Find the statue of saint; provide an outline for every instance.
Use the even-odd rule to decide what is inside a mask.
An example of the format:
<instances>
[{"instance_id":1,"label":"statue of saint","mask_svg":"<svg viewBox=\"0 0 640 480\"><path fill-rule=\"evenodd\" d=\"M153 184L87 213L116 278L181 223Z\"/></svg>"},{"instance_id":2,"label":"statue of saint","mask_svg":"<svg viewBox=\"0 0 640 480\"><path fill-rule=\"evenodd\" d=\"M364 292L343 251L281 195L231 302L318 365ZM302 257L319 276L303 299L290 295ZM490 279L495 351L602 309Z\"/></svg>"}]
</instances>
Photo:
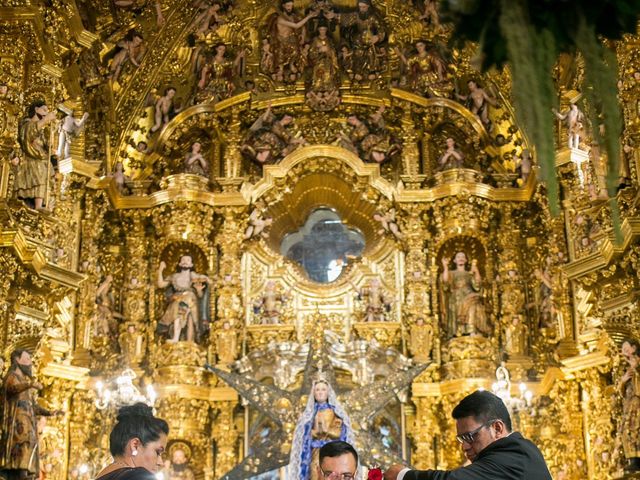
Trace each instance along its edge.
<instances>
[{"instance_id":1,"label":"statue of saint","mask_svg":"<svg viewBox=\"0 0 640 480\"><path fill-rule=\"evenodd\" d=\"M29 106L27 116L20 125L18 140L25 158L19 161L18 168L15 179L15 189L18 197L37 210L43 210L45 197L47 193L49 179L51 175L50 156L46 126L56 119L56 112L50 112L44 101L38 99Z\"/></svg>"},{"instance_id":2,"label":"statue of saint","mask_svg":"<svg viewBox=\"0 0 640 480\"><path fill-rule=\"evenodd\" d=\"M104 280L99 286L96 292L96 311L93 318L94 334L97 337L106 337L115 338L118 330L118 320L124 318L119 313L115 311L115 301L111 289L113 278L111 275L107 275Z\"/></svg>"},{"instance_id":3,"label":"statue of saint","mask_svg":"<svg viewBox=\"0 0 640 480\"><path fill-rule=\"evenodd\" d=\"M575 103L572 103L567 111L561 113L554 109L553 111L557 119L565 122L567 128L568 138L568 147L571 149L578 149L580 144L580 137L583 131L584 115Z\"/></svg>"},{"instance_id":4,"label":"statue of saint","mask_svg":"<svg viewBox=\"0 0 640 480\"><path fill-rule=\"evenodd\" d=\"M482 287L482 279L475 260L471 263L471 269L467 271L467 258L465 252L457 252L452 263L456 268L450 271L450 258L442 258L443 270L441 277L442 292L444 301L442 310L446 318L446 329L449 337L473 334L489 335L491 329L489 325L481 293Z\"/></svg>"},{"instance_id":5,"label":"statue of saint","mask_svg":"<svg viewBox=\"0 0 640 480\"><path fill-rule=\"evenodd\" d=\"M408 348L415 361L421 363L425 363L431 360L431 354L433 343L433 327L429 324L425 323L423 318L419 317L410 329L410 335Z\"/></svg>"},{"instance_id":6,"label":"statue of saint","mask_svg":"<svg viewBox=\"0 0 640 480\"><path fill-rule=\"evenodd\" d=\"M69 158L71 153L70 150L74 140L83 129L89 116L89 112L85 112L79 120L73 116L73 111L60 105L59 110L66 114L66 115L59 127L59 132L57 153L58 159L64 159Z\"/></svg>"},{"instance_id":7,"label":"statue of saint","mask_svg":"<svg viewBox=\"0 0 640 480\"><path fill-rule=\"evenodd\" d=\"M146 349L146 339L144 333L140 332L136 324L132 323L127 325L127 329L119 335L118 341L123 359L125 363L130 366L137 366L140 364L144 357Z\"/></svg>"},{"instance_id":8,"label":"statue of saint","mask_svg":"<svg viewBox=\"0 0 640 480\"><path fill-rule=\"evenodd\" d=\"M186 155L185 160L185 172L188 173L208 177L209 175L209 165L202 153L202 147L201 143L196 141L191 145L191 152Z\"/></svg>"},{"instance_id":9,"label":"statue of saint","mask_svg":"<svg viewBox=\"0 0 640 480\"><path fill-rule=\"evenodd\" d=\"M338 59L336 50L332 40L328 35L329 28L326 22L321 22L318 27L317 34L313 39L310 46L309 55L309 60L312 71L311 76L311 90L318 92L329 91L335 90L338 86L339 73L338 72Z\"/></svg>"},{"instance_id":10,"label":"statue of saint","mask_svg":"<svg viewBox=\"0 0 640 480\"><path fill-rule=\"evenodd\" d=\"M554 285L551 270L550 260L548 257L545 269L535 268L534 275L539 282L535 295L536 305L538 309L538 316L540 320L540 328L554 328L556 324L558 310L554 296Z\"/></svg>"},{"instance_id":11,"label":"statue of saint","mask_svg":"<svg viewBox=\"0 0 640 480\"><path fill-rule=\"evenodd\" d=\"M511 355L526 355L526 342L528 329L521 315L515 315L508 318L507 323L504 329L504 347L506 352Z\"/></svg>"},{"instance_id":12,"label":"statue of saint","mask_svg":"<svg viewBox=\"0 0 640 480\"><path fill-rule=\"evenodd\" d=\"M443 154L438 161L438 166L439 170L446 170L460 168L464 168L464 156L462 152L456 148L455 140L450 137L446 139L446 150Z\"/></svg>"},{"instance_id":13,"label":"statue of saint","mask_svg":"<svg viewBox=\"0 0 640 480\"><path fill-rule=\"evenodd\" d=\"M12 480L20 480L39 475L39 467L37 417L43 416L62 415L62 411L50 411L39 406L33 396L33 391L41 391L44 386L33 378L31 354L27 351L22 349L15 349L11 355L11 365L2 385L2 428L0 432L0 476Z\"/></svg>"},{"instance_id":14,"label":"statue of saint","mask_svg":"<svg viewBox=\"0 0 640 480\"><path fill-rule=\"evenodd\" d=\"M308 20L317 16L318 11L311 11L306 17L302 18L295 13L293 0L281 0L281 11L273 13L268 22L267 28L270 39L270 44L273 48L273 65L275 78L280 81L296 82L301 73L300 65L302 54L302 46L306 33L304 27ZM267 70L265 74L271 74Z\"/></svg>"},{"instance_id":15,"label":"statue of saint","mask_svg":"<svg viewBox=\"0 0 640 480\"><path fill-rule=\"evenodd\" d=\"M198 93L196 94L195 103L200 103L212 100L216 102L230 97L235 89L233 81L241 61L244 57L246 51L240 50L233 61L226 57L227 46L223 43L219 43L214 48L215 53L212 59L206 62L200 74L200 78L198 84Z\"/></svg>"},{"instance_id":16,"label":"statue of saint","mask_svg":"<svg viewBox=\"0 0 640 480\"><path fill-rule=\"evenodd\" d=\"M166 289L167 306L165 311L158 323L157 333L166 337L169 341L174 342L185 340L199 342L205 338L209 328L210 319L209 304L209 285L211 281L207 276L194 271L193 258L189 255L183 255L180 259L177 272L172 274L165 278L163 274L166 267L165 262L160 262L157 281L157 287Z\"/></svg>"},{"instance_id":17,"label":"statue of saint","mask_svg":"<svg viewBox=\"0 0 640 480\"><path fill-rule=\"evenodd\" d=\"M184 450L180 448L175 448L172 453L170 466L168 470L168 480L195 480L195 474L189 465L187 456Z\"/></svg>"},{"instance_id":18,"label":"statue of saint","mask_svg":"<svg viewBox=\"0 0 640 480\"><path fill-rule=\"evenodd\" d=\"M630 472L635 472L640 471L640 342L634 339L626 339L623 343L621 349L621 353L628 366L619 383L619 388L623 397L623 409L622 420L620 426L620 433L625 457L628 462L626 470Z\"/></svg>"},{"instance_id":19,"label":"statue of saint","mask_svg":"<svg viewBox=\"0 0 640 480\"><path fill-rule=\"evenodd\" d=\"M366 297L366 303L365 316L363 321L368 322L383 322L387 320L387 315L391 310L391 303L378 278L374 278L369 281L368 287L361 288L358 293L358 299L361 300Z\"/></svg>"},{"instance_id":20,"label":"statue of saint","mask_svg":"<svg viewBox=\"0 0 640 480\"><path fill-rule=\"evenodd\" d=\"M373 7L371 0L357 0L357 11L341 14L336 14L332 12L325 13L325 17L329 20L338 19L342 30L342 35L352 50L353 56L353 69L354 79L358 81L365 79L374 80L384 68L386 60L386 52L382 45L386 38L386 30L382 20Z\"/></svg>"},{"instance_id":21,"label":"statue of saint","mask_svg":"<svg viewBox=\"0 0 640 480\"><path fill-rule=\"evenodd\" d=\"M416 53L407 58L397 47L395 50L400 59L408 69L409 85L412 91L420 95L427 97L449 97L453 89L453 83L447 78L446 67L446 63L438 51L434 47L428 48L427 41L420 40L415 43Z\"/></svg>"},{"instance_id":22,"label":"statue of saint","mask_svg":"<svg viewBox=\"0 0 640 480\"><path fill-rule=\"evenodd\" d=\"M312 387L306 407L295 428L291 451L288 478L302 480L324 480L318 477L319 450L322 446L331 441L340 440L353 443L351 426L349 418L337 400L335 393L327 381L321 378L316 381Z\"/></svg>"},{"instance_id":23,"label":"statue of saint","mask_svg":"<svg viewBox=\"0 0 640 480\"><path fill-rule=\"evenodd\" d=\"M223 365L227 365L235 361L237 354L237 333L232 327L230 321L224 321L221 329L216 332L217 337L216 342L216 347L218 364Z\"/></svg>"}]
</instances>

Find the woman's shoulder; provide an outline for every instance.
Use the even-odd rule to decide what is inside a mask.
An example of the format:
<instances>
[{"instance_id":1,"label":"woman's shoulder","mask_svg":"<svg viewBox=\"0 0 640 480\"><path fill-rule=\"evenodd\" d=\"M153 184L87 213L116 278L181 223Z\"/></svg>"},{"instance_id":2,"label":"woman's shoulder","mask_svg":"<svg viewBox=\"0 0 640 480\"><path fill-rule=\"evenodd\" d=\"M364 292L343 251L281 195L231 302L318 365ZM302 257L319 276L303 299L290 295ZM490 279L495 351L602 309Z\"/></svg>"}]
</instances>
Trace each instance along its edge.
<instances>
[{"instance_id":1,"label":"woman's shoulder","mask_svg":"<svg viewBox=\"0 0 640 480\"><path fill-rule=\"evenodd\" d=\"M113 471L99 477L95 480L156 480L155 475L150 472L146 469L142 467L138 467L134 468L124 468Z\"/></svg>"}]
</instances>

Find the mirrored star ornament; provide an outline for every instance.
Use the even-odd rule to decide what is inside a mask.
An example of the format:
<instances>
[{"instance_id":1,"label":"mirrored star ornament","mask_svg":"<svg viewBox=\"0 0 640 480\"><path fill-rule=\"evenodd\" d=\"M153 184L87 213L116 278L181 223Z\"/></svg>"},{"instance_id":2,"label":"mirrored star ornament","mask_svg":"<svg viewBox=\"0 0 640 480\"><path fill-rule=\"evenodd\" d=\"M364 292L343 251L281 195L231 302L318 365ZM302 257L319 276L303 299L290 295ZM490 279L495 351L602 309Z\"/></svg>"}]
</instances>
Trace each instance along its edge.
<instances>
[{"instance_id":1,"label":"mirrored star ornament","mask_svg":"<svg viewBox=\"0 0 640 480\"><path fill-rule=\"evenodd\" d=\"M404 462L382 443L381 435L372 431L370 427L378 414L390 403L407 391L415 378L427 368L428 364L412 366L410 360L404 359L404 364L388 374L385 378L345 391L336 382L332 353L324 340L325 335L319 335L310 342L300 388L292 391L266 384L248 376L246 372L239 373L226 371L207 365L206 367L236 391L251 406L271 421L274 428L268 432L258 444L252 444L250 454L239 464L221 478L225 480L239 480L253 477L288 466L294 430L303 410L313 382L320 376L335 388L338 400L351 420L355 447L360 456L360 463L365 466L389 465Z\"/></svg>"}]
</instances>

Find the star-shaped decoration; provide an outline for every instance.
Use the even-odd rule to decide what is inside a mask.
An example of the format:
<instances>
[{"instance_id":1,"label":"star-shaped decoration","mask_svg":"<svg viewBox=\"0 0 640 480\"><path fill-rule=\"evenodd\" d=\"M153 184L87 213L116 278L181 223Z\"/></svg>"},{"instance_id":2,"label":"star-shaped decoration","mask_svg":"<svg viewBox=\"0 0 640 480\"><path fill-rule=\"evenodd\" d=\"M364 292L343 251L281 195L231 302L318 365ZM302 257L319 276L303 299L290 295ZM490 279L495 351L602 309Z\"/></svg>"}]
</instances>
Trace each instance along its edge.
<instances>
[{"instance_id":1,"label":"star-shaped decoration","mask_svg":"<svg viewBox=\"0 0 640 480\"><path fill-rule=\"evenodd\" d=\"M241 480L288 465L293 432L304 408L303 400L311 390L313 374L320 369L331 385L336 386L335 375L323 341L318 344L312 341L304 371L301 387L297 391L292 392L268 385L236 373L221 370L210 366L206 367L233 388L254 408L273 421L276 428L263 442L252 449L252 453L233 469L222 477L223 480ZM355 447L360 454L361 464L368 466L404 463L385 447L379 438L371 434L368 428L378 413L401 392L409 388L413 380L428 367L428 363L397 372L385 378L338 395L338 399L351 419Z\"/></svg>"}]
</instances>

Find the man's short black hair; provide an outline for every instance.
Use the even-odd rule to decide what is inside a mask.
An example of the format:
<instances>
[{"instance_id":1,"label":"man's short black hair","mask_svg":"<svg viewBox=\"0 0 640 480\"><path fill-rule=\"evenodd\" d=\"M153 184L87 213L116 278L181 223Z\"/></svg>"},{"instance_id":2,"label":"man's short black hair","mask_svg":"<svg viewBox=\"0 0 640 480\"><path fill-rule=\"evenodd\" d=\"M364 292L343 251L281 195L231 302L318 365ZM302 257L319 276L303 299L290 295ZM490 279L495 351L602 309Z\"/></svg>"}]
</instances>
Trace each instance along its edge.
<instances>
[{"instance_id":1,"label":"man's short black hair","mask_svg":"<svg viewBox=\"0 0 640 480\"><path fill-rule=\"evenodd\" d=\"M510 415L504 403L499 397L492 393L484 390L478 390L464 398L460 402L453 410L452 415L453 419L459 419L472 416L479 422L483 424L491 420L500 419L505 425L508 432L512 432L512 425Z\"/></svg>"},{"instance_id":2,"label":"man's short black hair","mask_svg":"<svg viewBox=\"0 0 640 480\"><path fill-rule=\"evenodd\" d=\"M358 466L358 455L354 447L348 443L344 441L333 441L326 444L320 448L319 455L319 462L322 463L322 460L326 457L332 458L339 457L345 454L352 454Z\"/></svg>"}]
</instances>

